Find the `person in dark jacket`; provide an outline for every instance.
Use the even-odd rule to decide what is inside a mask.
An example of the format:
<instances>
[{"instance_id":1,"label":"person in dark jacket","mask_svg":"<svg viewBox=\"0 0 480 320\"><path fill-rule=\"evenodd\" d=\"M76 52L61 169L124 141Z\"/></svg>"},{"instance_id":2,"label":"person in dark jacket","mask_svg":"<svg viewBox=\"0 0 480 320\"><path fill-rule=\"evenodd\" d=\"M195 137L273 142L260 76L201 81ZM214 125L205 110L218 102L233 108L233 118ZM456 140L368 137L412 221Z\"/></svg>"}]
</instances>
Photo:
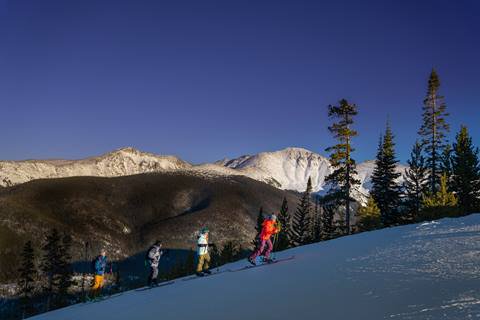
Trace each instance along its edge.
<instances>
[{"instance_id":1,"label":"person in dark jacket","mask_svg":"<svg viewBox=\"0 0 480 320\"><path fill-rule=\"evenodd\" d=\"M92 292L93 296L95 296L99 295L103 287L104 281L104 276L106 272L107 262L106 251L107 250L103 249L100 251L100 255L95 258L94 263L94 269L95 273L94 278L94 283L92 287Z\"/></svg>"},{"instance_id":2,"label":"person in dark jacket","mask_svg":"<svg viewBox=\"0 0 480 320\"><path fill-rule=\"evenodd\" d=\"M163 250L161 250L162 245L160 241L156 241L149 249L147 252L147 259L146 259L149 265L150 269L150 273L148 279L148 285L151 286L158 285L158 271L160 259L163 253Z\"/></svg>"}]
</instances>

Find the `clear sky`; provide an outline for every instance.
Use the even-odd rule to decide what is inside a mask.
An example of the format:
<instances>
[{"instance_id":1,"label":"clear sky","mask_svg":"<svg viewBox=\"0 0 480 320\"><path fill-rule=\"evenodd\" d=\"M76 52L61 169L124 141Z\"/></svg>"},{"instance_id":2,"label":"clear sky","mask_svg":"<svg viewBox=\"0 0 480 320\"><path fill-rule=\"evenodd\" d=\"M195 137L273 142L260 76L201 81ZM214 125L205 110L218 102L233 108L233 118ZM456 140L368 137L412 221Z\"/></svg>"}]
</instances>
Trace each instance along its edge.
<instances>
[{"instance_id":1,"label":"clear sky","mask_svg":"<svg viewBox=\"0 0 480 320\"><path fill-rule=\"evenodd\" d=\"M345 97L359 106L356 126L360 135L354 141L357 161L374 158L378 139L389 116L395 134L399 157L403 162L407 159L420 125L422 103L430 70L435 66L442 82L441 91L446 100L453 137L461 123L468 126L476 144L480 145L480 0L442 1L355 1L259 1L67 0L0 0L0 159L55 158L78 158L100 154L126 145L161 154L173 154L193 163L198 163L294 146L304 147L323 154L332 141L328 132L327 105Z\"/></svg>"}]
</instances>

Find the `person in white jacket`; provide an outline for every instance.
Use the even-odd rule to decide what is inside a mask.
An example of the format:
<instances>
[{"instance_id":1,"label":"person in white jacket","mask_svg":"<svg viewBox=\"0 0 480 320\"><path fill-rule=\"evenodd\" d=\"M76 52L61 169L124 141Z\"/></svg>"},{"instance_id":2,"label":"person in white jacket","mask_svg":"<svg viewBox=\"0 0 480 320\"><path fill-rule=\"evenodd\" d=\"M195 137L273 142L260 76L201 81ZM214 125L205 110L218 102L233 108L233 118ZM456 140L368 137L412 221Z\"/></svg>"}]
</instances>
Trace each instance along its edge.
<instances>
[{"instance_id":1,"label":"person in white jacket","mask_svg":"<svg viewBox=\"0 0 480 320\"><path fill-rule=\"evenodd\" d=\"M210 256L208 250L210 245L208 241L209 239L209 231L207 227L204 227L200 232L197 243L197 248L198 262L196 272L197 276L202 276L206 274L211 274L211 271L209 269L210 260Z\"/></svg>"}]
</instances>

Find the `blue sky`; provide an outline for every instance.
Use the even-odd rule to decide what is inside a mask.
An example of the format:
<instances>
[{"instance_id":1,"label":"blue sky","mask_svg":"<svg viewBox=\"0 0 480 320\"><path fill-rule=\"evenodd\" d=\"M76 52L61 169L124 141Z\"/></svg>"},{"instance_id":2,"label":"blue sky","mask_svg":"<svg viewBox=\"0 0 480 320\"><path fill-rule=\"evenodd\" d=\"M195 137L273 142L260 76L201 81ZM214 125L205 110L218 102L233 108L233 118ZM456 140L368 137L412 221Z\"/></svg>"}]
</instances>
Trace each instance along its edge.
<instances>
[{"instance_id":1,"label":"blue sky","mask_svg":"<svg viewBox=\"0 0 480 320\"><path fill-rule=\"evenodd\" d=\"M396 137L398 157L405 162L420 126L422 103L430 70L435 66L442 82L441 91L446 100L453 138L461 123L468 126L476 144L480 144L479 111L480 73L480 18L480 3L474 0L450 1L190 1L23 0L10 1L0 0L0 102L1 118L0 159L52 158L79 158L103 153L126 145L161 154L174 154L194 164L292 146L304 147L323 154L332 141L328 131L327 106L345 97L360 108L355 124L360 135L354 142L357 161L374 158L378 139L389 116Z\"/></svg>"}]
</instances>

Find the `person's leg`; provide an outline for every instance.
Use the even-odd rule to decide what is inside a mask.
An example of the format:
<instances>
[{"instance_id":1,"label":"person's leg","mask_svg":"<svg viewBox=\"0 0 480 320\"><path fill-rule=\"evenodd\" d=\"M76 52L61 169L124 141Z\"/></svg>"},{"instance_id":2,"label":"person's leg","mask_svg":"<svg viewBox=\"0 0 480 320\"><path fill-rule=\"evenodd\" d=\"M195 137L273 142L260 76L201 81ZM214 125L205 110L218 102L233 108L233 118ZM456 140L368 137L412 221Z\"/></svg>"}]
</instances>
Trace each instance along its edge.
<instances>
[{"instance_id":1,"label":"person's leg","mask_svg":"<svg viewBox=\"0 0 480 320\"><path fill-rule=\"evenodd\" d=\"M157 266L153 266L152 275L152 283L156 285L158 284L158 275L159 271L158 268L158 264Z\"/></svg>"},{"instance_id":2,"label":"person's leg","mask_svg":"<svg viewBox=\"0 0 480 320\"><path fill-rule=\"evenodd\" d=\"M102 287L103 287L103 275L95 275L94 279L94 283L92 287L92 296L95 297L99 295Z\"/></svg>"},{"instance_id":3,"label":"person's leg","mask_svg":"<svg viewBox=\"0 0 480 320\"><path fill-rule=\"evenodd\" d=\"M255 250L250 256L249 259L253 260L257 258L264 250L265 246L265 240L261 240L258 247Z\"/></svg>"},{"instance_id":4,"label":"person's leg","mask_svg":"<svg viewBox=\"0 0 480 320\"><path fill-rule=\"evenodd\" d=\"M204 256L206 255L200 255L199 254L197 267L196 271L197 273L201 273L203 269L204 260Z\"/></svg>"},{"instance_id":5,"label":"person's leg","mask_svg":"<svg viewBox=\"0 0 480 320\"><path fill-rule=\"evenodd\" d=\"M273 248L273 245L271 239L268 239L266 242L266 247L264 255L265 259L268 260L271 252Z\"/></svg>"},{"instance_id":6,"label":"person's leg","mask_svg":"<svg viewBox=\"0 0 480 320\"><path fill-rule=\"evenodd\" d=\"M154 280L154 268L151 264L150 269L150 271L147 284L149 286L151 286Z\"/></svg>"},{"instance_id":7,"label":"person's leg","mask_svg":"<svg viewBox=\"0 0 480 320\"><path fill-rule=\"evenodd\" d=\"M204 255L204 259L203 270L209 271L209 269L210 261L211 261L209 253L207 253Z\"/></svg>"}]
</instances>

